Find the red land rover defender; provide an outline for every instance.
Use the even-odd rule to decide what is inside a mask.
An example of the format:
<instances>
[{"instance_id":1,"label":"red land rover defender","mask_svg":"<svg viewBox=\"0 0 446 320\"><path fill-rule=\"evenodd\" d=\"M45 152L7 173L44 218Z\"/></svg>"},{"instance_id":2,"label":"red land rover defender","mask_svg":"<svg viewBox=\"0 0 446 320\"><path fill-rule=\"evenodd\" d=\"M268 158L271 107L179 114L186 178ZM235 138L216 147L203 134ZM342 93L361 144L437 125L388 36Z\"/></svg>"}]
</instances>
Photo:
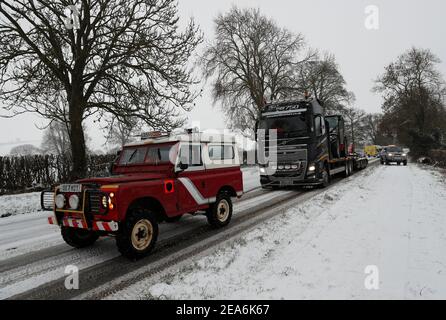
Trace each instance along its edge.
<instances>
[{"instance_id":1,"label":"red land rover defender","mask_svg":"<svg viewBox=\"0 0 446 320\"><path fill-rule=\"evenodd\" d=\"M163 222L173 222L179 220L183 214L204 212L210 224L217 228L224 227L230 222L232 214L232 197L240 197L243 192L243 184L239 161L239 155L233 137L221 135L208 135L188 131L186 134L174 135L151 134L148 139L124 147L112 168L112 176L104 178L91 178L80 180L73 184L63 184L50 191L43 192L41 198L42 209L54 211L54 215L48 218L49 223L60 226L63 239L70 245L77 248L90 246L101 236L115 236L118 249L125 256L135 259L145 256L154 248L158 235L158 223Z\"/></svg>"}]
</instances>

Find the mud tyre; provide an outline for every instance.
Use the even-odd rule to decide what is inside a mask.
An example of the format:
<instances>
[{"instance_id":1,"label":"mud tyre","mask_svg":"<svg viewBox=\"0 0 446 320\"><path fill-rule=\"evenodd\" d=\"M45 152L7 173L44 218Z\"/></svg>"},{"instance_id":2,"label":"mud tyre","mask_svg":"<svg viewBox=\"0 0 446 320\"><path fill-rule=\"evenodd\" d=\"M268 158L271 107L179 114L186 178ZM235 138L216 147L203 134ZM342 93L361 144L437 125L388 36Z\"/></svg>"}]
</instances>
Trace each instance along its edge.
<instances>
[{"instance_id":1,"label":"mud tyre","mask_svg":"<svg viewBox=\"0 0 446 320\"><path fill-rule=\"evenodd\" d=\"M206 214L208 222L212 227L217 228L221 228L226 226L229 224L232 217L233 207L231 199L229 195L225 193L222 193L217 196L216 202L212 204L210 208L207 210Z\"/></svg>"},{"instance_id":2,"label":"mud tyre","mask_svg":"<svg viewBox=\"0 0 446 320\"><path fill-rule=\"evenodd\" d=\"M67 227L61 227L61 234L64 241L69 245L75 248L83 248L88 247L93 245L99 237L98 234L92 231L84 229L73 228Z\"/></svg>"},{"instance_id":3,"label":"mud tyre","mask_svg":"<svg viewBox=\"0 0 446 320\"><path fill-rule=\"evenodd\" d=\"M120 253L124 256L132 260L136 260L146 256L154 249L158 236L159 230L157 220L154 213L146 209L138 208L129 213L124 223L123 223L121 231L116 235L116 244Z\"/></svg>"}]
</instances>

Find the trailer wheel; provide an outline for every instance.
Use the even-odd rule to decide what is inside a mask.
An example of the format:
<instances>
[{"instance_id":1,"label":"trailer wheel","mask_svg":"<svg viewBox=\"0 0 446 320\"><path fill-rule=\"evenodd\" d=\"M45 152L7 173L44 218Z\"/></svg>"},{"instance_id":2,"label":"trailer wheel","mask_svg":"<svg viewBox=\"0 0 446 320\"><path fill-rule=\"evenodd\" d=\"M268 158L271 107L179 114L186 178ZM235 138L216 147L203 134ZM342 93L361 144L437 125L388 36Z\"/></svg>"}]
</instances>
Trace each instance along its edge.
<instances>
[{"instance_id":1,"label":"trailer wheel","mask_svg":"<svg viewBox=\"0 0 446 320\"><path fill-rule=\"evenodd\" d=\"M405 167L406 165L407 167L408 162L406 161L403 163Z\"/></svg>"},{"instance_id":2,"label":"trailer wheel","mask_svg":"<svg viewBox=\"0 0 446 320\"><path fill-rule=\"evenodd\" d=\"M61 227L61 234L64 241L69 245L75 248L84 248L93 245L99 237L95 232L89 230L83 229L74 228L66 227Z\"/></svg>"},{"instance_id":3,"label":"trailer wheel","mask_svg":"<svg viewBox=\"0 0 446 320\"><path fill-rule=\"evenodd\" d=\"M351 171L351 163L350 161L346 161L345 166L345 168L344 177L348 177L350 176L352 172Z\"/></svg>"},{"instance_id":4,"label":"trailer wheel","mask_svg":"<svg viewBox=\"0 0 446 320\"><path fill-rule=\"evenodd\" d=\"M228 225L232 217L233 208L231 199L229 195L225 193L222 193L217 196L216 202L210 206L206 213L208 223L212 226L216 228L220 228Z\"/></svg>"},{"instance_id":5,"label":"trailer wheel","mask_svg":"<svg viewBox=\"0 0 446 320\"><path fill-rule=\"evenodd\" d=\"M122 255L130 259L139 259L149 254L153 249L157 240L158 234L158 224L155 215L149 210L141 208L137 208L128 214L128 215L121 231L116 237L116 242L118 249Z\"/></svg>"}]
</instances>

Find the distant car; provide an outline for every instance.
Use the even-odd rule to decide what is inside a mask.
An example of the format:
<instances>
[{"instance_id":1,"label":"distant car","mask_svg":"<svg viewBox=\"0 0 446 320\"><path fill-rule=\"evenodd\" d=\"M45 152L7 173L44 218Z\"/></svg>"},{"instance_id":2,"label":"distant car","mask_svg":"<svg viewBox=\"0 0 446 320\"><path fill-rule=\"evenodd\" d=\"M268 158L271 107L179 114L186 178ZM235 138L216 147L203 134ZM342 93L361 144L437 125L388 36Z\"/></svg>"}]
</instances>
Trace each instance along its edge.
<instances>
[{"instance_id":1,"label":"distant car","mask_svg":"<svg viewBox=\"0 0 446 320\"><path fill-rule=\"evenodd\" d=\"M408 162L407 155L403 150L401 147L395 146L388 146L383 149L380 155L381 163L383 165L389 165L392 163L396 163L397 165L404 164L406 167Z\"/></svg>"}]
</instances>

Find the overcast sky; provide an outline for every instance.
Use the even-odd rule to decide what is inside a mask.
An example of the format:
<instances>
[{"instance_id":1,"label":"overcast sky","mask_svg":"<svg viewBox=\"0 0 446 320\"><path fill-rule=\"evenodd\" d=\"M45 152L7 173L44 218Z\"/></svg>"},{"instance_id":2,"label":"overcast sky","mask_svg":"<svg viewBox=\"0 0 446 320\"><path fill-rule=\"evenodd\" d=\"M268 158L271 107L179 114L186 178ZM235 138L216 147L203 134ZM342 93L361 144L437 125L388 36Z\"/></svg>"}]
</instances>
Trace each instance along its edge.
<instances>
[{"instance_id":1,"label":"overcast sky","mask_svg":"<svg viewBox=\"0 0 446 320\"><path fill-rule=\"evenodd\" d=\"M213 20L218 13L227 11L233 5L258 8L266 15L276 20L278 24L287 28L294 32L303 34L309 46L333 53L347 82L347 88L356 95L356 106L370 112L380 112L381 98L371 92L373 81L382 72L384 67L412 46L430 48L443 62L440 67L442 73L446 76L446 2L437 0L376 0L372 1L352 0L320 0L302 1L280 0L239 0L235 1L223 0L216 1L204 0L179 0L180 14L182 18L194 17L203 30L206 41L211 41L214 35ZM19 140L23 142L29 141L39 146L42 133L35 125L45 125L45 120L33 115L22 115L12 119L0 119L0 154L8 153L10 147L8 143ZM190 121L200 121L202 129L226 127L218 105L212 106L209 86L205 86L204 96L197 100L197 106L189 115ZM368 30L364 24L366 17L365 8L370 5L378 6L380 18L378 30ZM88 131L92 139L93 149L100 149L104 139L98 129L88 123Z\"/></svg>"}]
</instances>

